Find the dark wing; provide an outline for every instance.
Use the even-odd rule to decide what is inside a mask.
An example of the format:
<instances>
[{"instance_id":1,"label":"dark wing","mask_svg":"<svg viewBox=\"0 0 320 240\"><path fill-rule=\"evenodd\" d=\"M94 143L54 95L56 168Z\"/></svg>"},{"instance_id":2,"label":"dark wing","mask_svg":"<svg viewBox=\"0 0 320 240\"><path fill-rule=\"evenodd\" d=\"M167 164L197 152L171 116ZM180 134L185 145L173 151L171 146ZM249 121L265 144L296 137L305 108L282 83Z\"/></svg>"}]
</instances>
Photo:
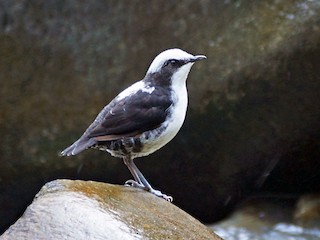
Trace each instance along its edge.
<instances>
[{"instance_id":1,"label":"dark wing","mask_svg":"<svg viewBox=\"0 0 320 240\"><path fill-rule=\"evenodd\" d=\"M172 104L170 96L159 89L151 93L139 91L132 95L115 102L111 108L106 113L100 123L88 132L88 137L91 138L100 137L96 139L102 140L104 135L106 140L112 138L116 139L125 136L133 136L138 134L158 127L166 119L168 112L167 110Z\"/></svg>"},{"instance_id":2,"label":"dark wing","mask_svg":"<svg viewBox=\"0 0 320 240\"><path fill-rule=\"evenodd\" d=\"M164 89L158 88L151 93L139 91L132 95L122 99L116 98L101 111L94 121L77 141L61 152L61 156L66 156L75 155L84 150L94 145L100 141L106 141L118 139L127 136L134 136L148 130L151 130L159 126L167 118L168 110L172 103L170 93Z\"/></svg>"}]
</instances>

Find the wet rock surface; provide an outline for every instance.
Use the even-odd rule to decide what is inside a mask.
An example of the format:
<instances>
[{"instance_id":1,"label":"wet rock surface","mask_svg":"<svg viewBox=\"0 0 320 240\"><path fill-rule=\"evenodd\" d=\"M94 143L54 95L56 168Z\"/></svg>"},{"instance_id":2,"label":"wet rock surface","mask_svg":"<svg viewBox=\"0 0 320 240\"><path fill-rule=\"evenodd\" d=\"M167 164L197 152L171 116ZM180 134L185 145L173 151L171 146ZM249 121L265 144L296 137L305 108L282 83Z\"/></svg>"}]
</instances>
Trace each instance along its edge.
<instances>
[{"instance_id":1,"label":"wet rock surface","mask_svg":"<svg viewBox=\"0 0 320 240\"><path fill-rule=\"evenodd\" d=\"M211 230L189 215L172 204L147 192L127 187L88 181L56 180L45 185L37 195L33 202L27 209L21 218L2 235L0 239L78 239L100 239L109 240L140 239L204 239L217 240L221 238L214 234Z\"/></svg>"},{"instance_id":2,"label":"wet rock surface","mask_svg":"<svg viewBox=\"0 0 320 240\"><path fill-rule=\"evenodd\" d=\"M141 79L153 57L166 48L179 47L195 54L204 54L209 58L202 64L193 67L188 80L190 103L185 124L175 139L161 150L152 155L136 161L138 166L154 186L174 197L175 204L203 221L210 222L223 218L239 201L255 192L264 192L299 194L319 191L320 124L320 111L318 97L320 90L320 14L320 1L228 1L186 0L178 3L167 1L150 1L143 3L132 1L99 1L83 3L76 1L25 1L5 0L0 2L0 165L0 231L2 232L19 218L44 183L57 178L85 179L123 184L130 176L122 161L97 151L90 150L76 157L67 159L57 157L58 152L76 140L98 113L118 92L137 80Z\"/></svg>"},{"instance_id":3,"label":"wet rock surface","mask_svg":"<svg viewBox=\"0 0 320 240\"><path fill-rule=\"evenodd\" d=\"M260 198L252 199L243 204L229 217L227 219L212 225L216 232L225 239L235 240L240 239L248 239L262 240L266 239L297 240L315 240L320 238L320 225L319 196L313 195L307 195L298 200L291 198L281 199Z\"/></svg>"}]
</instances>

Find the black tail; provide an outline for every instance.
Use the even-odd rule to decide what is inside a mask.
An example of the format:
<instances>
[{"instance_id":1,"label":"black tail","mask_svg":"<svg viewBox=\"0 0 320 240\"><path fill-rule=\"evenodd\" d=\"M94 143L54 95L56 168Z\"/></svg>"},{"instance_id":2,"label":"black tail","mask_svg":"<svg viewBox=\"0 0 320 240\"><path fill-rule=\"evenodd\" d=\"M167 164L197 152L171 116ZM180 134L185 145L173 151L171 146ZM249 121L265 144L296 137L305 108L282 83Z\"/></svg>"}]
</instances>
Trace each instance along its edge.
<instances>
[{"instance_id":1,"label":"black tail","mask_svg":"<svg viewBox=\"0 0 320 240\"><path fill-rule=\"evenodd\" d=\"M60 156L68 156L75 155L87 149L96 144L96 142L94 139L90 138L86 138L84 139L80 138L70 146L64 150L60 153Z\"/></svg>"}]
</instances>

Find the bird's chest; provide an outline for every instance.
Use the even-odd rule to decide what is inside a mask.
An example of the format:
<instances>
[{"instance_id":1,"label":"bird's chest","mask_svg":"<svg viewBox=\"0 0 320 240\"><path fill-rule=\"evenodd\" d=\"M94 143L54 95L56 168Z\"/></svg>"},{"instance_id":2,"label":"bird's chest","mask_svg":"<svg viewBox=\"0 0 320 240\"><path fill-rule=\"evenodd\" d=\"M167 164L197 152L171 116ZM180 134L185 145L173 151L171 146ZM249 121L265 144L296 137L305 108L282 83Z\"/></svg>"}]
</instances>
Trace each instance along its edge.
<instances>
[{"instance_id":1,"label":"bird's chest","mask_svg":"<svg viewBox=\"0 0 320 240\"><path fill-rule=\"evenodd\" d=\"M172 96L173 100L173 104L171 106L168 110L168 115L165 121L157 128L147 132L143 134L141 138L141 142L143 146L143 156L147 155L157 150L162 147L166 144L173 139L180 129L185 119L188 101L187 93L186 89L182 89L181 91L177 92L173 92Z\"/></svg>"},{"instance_id":2,"label":"bird's chest","mask_svg":"<svg viewBox=\"0 0 320 240\"><path fill-rule=\"evenodd\" d=\"M168 116L166 120L166 124L167 126L163 133L163 134L166 139L166 136L171 140L177 133L180 129L184 121L186 114L187 106L188 102L187 93L186 89L182 89L177 93L173 94L173 102L174 104L170 107Z\"/></svg>"}]
</instances>

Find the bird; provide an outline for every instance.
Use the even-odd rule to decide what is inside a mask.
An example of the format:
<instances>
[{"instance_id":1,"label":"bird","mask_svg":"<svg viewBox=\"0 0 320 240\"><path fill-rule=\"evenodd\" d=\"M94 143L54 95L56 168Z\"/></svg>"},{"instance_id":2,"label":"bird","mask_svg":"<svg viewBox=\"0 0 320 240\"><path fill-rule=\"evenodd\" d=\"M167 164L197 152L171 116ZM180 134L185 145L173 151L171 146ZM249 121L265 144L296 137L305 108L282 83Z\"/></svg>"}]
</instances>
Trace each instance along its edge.
<instances>
[{"instance_id":1,"label":"bird","mask_svg":"<svg viewBox=\"0 0 320 240\"><path fill-rule=\"evenodd\" d=\"M118 94L110 103L105 106L79 139L60 153L61 156L69 156L76 155L89 148L93 148L107 152L115 157L122 158L135 180L127 180L124 185L145 190L172 203L173 198L153 188L143 175L135 164L133 159L146 156L158 150L172 140L177 134L184 122L187 110L188 100L186 81L191 68L195 62L206 59L205 55L193 55L185 51L178 48L172 48L162 52L155 57L148 69L145 76L142 80L138 81Z\"/></svg>"}]
</instances>

